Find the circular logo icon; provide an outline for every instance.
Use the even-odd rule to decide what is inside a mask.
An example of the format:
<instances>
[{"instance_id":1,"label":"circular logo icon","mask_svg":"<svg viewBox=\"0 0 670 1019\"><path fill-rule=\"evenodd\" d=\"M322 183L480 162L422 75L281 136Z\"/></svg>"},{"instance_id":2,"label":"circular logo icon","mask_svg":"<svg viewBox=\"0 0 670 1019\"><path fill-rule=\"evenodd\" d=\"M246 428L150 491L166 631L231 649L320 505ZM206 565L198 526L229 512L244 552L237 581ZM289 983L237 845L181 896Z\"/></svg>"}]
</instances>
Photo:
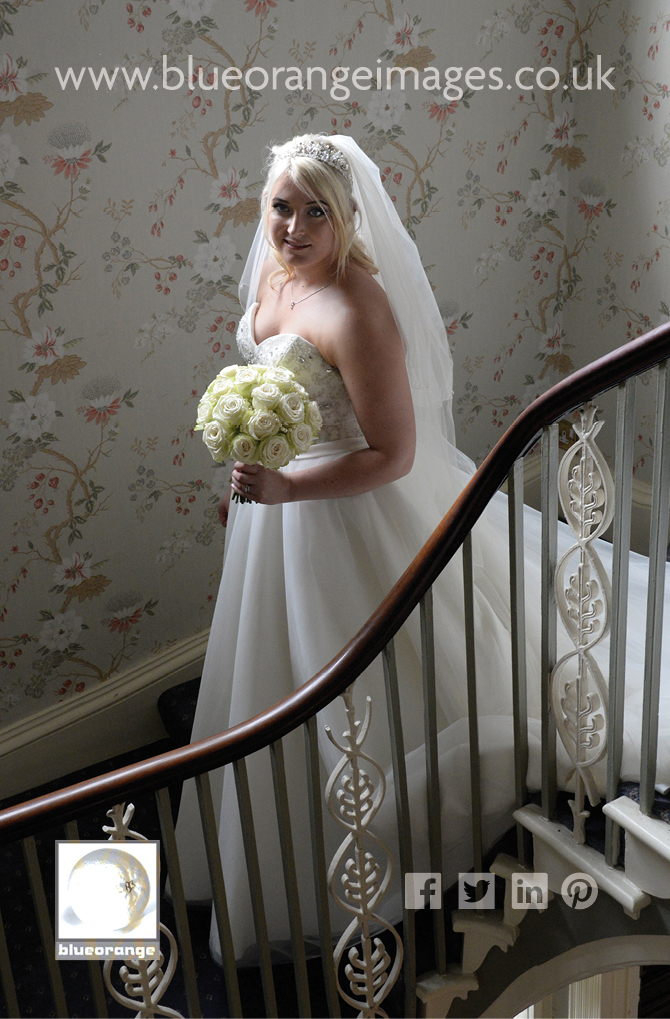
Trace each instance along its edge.
<instances>
[{"instance_id":1,"label":"circular logo icon","mask_svg":"<svg viewBox=\"0 0 670 1019\"><path fill-rule=\"evenodd\" d=\"M574 909L585 909L594 903L598 894L598 885L594 878L586 873L579 872L569 875L563 882L561 888L561 894L566 904Z\"/></svg>"},{"instance_id":2,"label":"circular logo icon","mask_svg":"<svg viewBox=\"0 0 670 1019\"><path fill-rule=\"evenodd\" d=\"M81 921L92 924L99 924L102 916L113 930L130 931L138 925L150 898L150 881L145 867L134 855L116 847L114 843L110 843L110 848L100 849L87 853L73 866L68 883L70 905Z\"/></svg>"}]
</instances>

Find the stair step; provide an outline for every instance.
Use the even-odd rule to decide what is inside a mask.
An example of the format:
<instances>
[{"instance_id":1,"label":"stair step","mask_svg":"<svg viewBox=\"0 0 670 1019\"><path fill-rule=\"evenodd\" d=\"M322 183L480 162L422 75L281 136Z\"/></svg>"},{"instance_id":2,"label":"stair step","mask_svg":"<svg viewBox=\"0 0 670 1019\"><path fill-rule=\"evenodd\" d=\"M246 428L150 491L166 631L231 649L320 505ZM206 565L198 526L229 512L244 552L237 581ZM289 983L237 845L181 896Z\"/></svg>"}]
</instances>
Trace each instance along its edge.
<instances>
[{"instance_id":1,"label":"stair step","mask_svg":"<svg viewBox=\"0 0 670 1019\"><path fill-rule=\"evenodd\" d=\"M670 898L670 827L666 822L655 817L643 814L638 803L624 796L612 801L604 806L604 812L619 824L626 832L625 870L627 878L636 884L649 894L666 899Z\"/></svg>"},{"instance_id":2,"label":"stair step","mask_svg":"<svg viewBox=\"0 0 670 1019\"><path fill-rule=\"evenodd\" d=\"M157 707L163 723L175 747L190 743L201 680L199 677L175 686L163 692L158 699Z\"/></svg>"}]
</instances>

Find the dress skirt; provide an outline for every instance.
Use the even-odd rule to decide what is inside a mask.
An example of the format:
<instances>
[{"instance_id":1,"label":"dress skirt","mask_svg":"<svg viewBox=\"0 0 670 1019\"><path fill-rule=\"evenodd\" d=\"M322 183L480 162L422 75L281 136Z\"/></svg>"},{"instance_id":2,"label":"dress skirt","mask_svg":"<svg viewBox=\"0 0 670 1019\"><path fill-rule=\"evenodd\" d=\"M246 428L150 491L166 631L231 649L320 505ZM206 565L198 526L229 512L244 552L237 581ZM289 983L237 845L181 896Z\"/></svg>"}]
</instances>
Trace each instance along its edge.
<instances>
[{"instance_id":1,"label":"dress skirt","mask_svg":"<svg viewBox=\"0 0 670 1019\"><path fill-rule=\"evenodd\" d=\"M329 662L362 626L403 573L470 476L466 463L461 471L449 471L451 490L443 492L444 506L427 508L406 478L358 496L272 505L231 503L221 584L212 623L192 737L195 742L252 718L290 694ZM509 584L506 498L498 494L474 530L477 695L480 723L486 841L491 843L507 829L514 795ZM461 555L456 555L434 586L434 606L439 743L446 873L468 869L470 853L466 683ZM395 639L417 870L428 870L425 840L425 779L419 613L416 609ZM236 956L242 960L256 942L232 766L212 773L212 787ZM286 904L269 751L263 750L247 759L269 934L275 950L288 943ZM316 942L318 927L314 903L303 735L300 729L284 738L292 827L306 943ZM540 666L540 516L530 509L525 510L528 699L531 752L530 778L539 773ZM358 719L363 719L366 696L372 697L372 724L364 748L388 774L386 800L372 827L394 852L397 842L383 670L379 659L357 680L353 690ZM633 776L639 766L635 754L640 715L647 559L632 555L628 654L629 672L624 766ZM177 832L187 901L202 901L211 897L194 780L185 783ZM317 716L324 784L341 755L326 737L325 725L339 738L347 723L342 700L338 698ZM283 469L292 472L314 467L366 445L362 438L318 444ZM664 749L663 732L670 727L670 697L667 680L662 687L661 782L670 783L670 752ZM325 839L329 860L346 832L325 812ZM388 919L400 916L400 887L395 881L386 899ZM350 918L333 903L333 931L342 931ZM561 526L559 553L572 542L567 527ZM608 570L611 560L610 545L597 546ZM220 954L215 922L211 942L215 957ZM607 647L597 657L607 676ZM670 655L665 647L664 676L670 672ZM564 638L558 654L573 646Z\"/></svg>"}]
</instances>

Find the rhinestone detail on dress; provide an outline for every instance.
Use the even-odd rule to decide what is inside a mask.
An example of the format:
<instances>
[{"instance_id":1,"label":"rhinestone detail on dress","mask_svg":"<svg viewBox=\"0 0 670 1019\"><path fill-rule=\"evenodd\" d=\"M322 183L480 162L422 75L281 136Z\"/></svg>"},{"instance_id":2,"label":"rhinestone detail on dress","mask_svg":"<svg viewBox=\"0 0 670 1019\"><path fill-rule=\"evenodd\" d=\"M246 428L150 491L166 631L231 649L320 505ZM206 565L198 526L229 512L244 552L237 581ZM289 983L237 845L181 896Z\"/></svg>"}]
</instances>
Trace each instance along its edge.
<instances>
[{"instance_id":1,"label":"rhinestone detail on dress","mask_svg":"<svg viewBox=\"0 0 670 1019\"><path fill-rule=\"evenodd\" d=\"M252 334L255 312L258 305L253 304L238 323L237 343L240 354L248 364L262 364L274 367L280 366L291 370L299 383L305 387L311 399L317 401L323 420L319 442L361 437L362 433L342 378L338 370L327 363L315 346L297 334L284 333L269 337L257 345Z\"/></svg>"}]
</instances>

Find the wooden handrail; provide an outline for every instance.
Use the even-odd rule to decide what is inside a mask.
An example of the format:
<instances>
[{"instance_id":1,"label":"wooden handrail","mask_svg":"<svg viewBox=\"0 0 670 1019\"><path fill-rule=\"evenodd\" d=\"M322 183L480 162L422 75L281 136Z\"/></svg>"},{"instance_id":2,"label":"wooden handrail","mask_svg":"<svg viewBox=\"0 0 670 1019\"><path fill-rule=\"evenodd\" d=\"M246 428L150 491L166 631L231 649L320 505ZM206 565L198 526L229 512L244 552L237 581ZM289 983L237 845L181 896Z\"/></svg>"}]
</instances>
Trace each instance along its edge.
<instances>
[{"instance_id":1,"label":"wooden handrail","mask_svg":"<svg viewBox=\"0 0 670 1019\"><path fill-rule=\"evenodd\" d=\"M98 806L126 800L141 791L160 788L173 781L189 778L253 753L298 727L342 693L379 655L454 555L508 474L514 462L532 447L543 427L554 422L572 410L623 381L654 366L670 356L670 323L665 324L581 369L555 385L523 411L497 443L398 582L370 618L338 655L300 688L264 712L220 734L0 811L0 842L16 839L57 822L63 822Z\"/></svg>"}]
</instances>

